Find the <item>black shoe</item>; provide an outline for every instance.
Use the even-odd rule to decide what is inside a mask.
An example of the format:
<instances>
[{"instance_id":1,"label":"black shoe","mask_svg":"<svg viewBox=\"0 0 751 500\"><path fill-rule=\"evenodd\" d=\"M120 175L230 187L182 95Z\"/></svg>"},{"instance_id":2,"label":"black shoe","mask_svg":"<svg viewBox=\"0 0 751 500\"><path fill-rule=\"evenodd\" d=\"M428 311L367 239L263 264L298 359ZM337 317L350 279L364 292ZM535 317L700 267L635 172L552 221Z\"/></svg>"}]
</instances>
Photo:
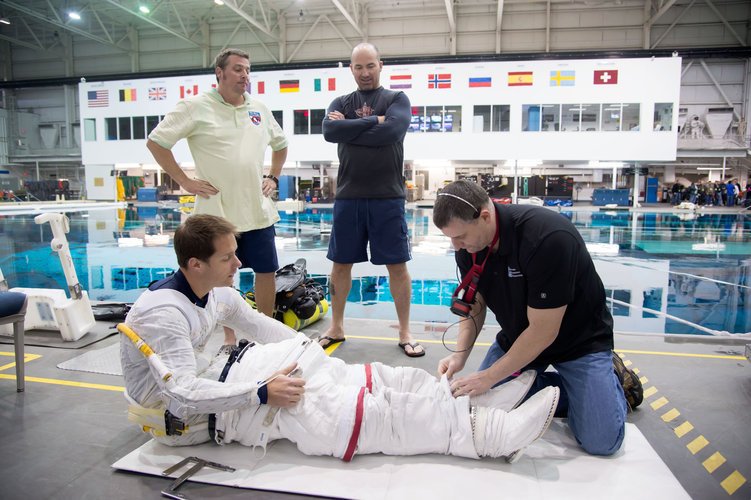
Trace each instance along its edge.
<instances>
[{"instance_id":1,"label":"black shoe","mask_svg":"<svg viewBox=\"0 0 751 500\"><path fill-rule=\"evenodd\" d=\"M643 388L640 380L636 374L630 369L625 366L620 356L615 352L613 352L613 364L614 370L622 386L626 400L631 410L639 406L643 400Z\"/></svg>"}]
</instances>

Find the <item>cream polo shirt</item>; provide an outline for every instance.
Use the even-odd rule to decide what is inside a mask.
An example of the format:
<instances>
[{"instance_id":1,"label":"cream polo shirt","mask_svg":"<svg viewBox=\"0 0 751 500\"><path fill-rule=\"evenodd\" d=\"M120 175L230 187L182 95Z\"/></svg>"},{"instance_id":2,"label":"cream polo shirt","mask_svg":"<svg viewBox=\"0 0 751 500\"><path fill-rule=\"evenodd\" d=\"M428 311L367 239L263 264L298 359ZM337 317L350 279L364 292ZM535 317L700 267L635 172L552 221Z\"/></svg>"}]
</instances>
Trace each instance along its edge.
<instances>
[{"instance_id":1,"label":"cream polo shirt","mask_svg":"<svg viewBox=\"0 0 751 500\"><path fill-rule=\"evenodd\" d=\"M241 232L269 227L280 219L273 201L262 194L263 167L265 151L268 145L275 151L287 148L287 141L282 130L267 107L245 92L245 103L237 107L227 104L215 88L210 91L180 101L149 135L149 139L167 149L171 149L180 139L186 138L196 166L196 178L207 181L220 192L207 199L197 195L194 213L206 213L223 217L236 225Z\"/></svg>"}]
</instances>

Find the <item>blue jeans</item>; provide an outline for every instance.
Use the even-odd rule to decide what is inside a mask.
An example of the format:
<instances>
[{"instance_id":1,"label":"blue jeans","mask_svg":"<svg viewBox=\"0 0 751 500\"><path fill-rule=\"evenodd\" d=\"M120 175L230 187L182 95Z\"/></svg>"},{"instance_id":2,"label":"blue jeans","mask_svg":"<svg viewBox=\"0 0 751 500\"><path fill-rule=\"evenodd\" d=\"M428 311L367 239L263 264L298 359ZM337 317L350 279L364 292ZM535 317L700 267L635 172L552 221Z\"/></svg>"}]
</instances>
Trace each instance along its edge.
<instances>
[{"instance_id":1,"label":"blue jeans","mask_svg":"<svg viewBox=\"0 0 751 500\"><path fill-rule=\"evenodd\" d=\"M546 372L546 365L532 363L524 369L535 369L538 375L527 397L549 385L560 387L561 394L557 414L568 412L568 424L577 440L584 450L593 455L611 455L620 449L624 436L627 405L620 382L614 371L611 350L586 355L570 361L552 364L557 372ZM506 352L494 341L477 371L484 370L496 362ZM495 385L508 381L507 379Z\"/></svg>"}]
</instances>

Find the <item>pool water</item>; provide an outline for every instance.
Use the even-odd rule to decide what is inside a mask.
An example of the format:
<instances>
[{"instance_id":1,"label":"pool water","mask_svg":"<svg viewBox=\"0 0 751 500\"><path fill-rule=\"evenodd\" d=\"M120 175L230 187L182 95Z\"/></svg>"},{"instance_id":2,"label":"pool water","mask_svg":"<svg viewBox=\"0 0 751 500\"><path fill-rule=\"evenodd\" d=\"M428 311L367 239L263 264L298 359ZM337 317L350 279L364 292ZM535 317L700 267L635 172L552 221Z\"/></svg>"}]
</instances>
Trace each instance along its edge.
<instances>
[{"instance_id":1,"label":"pool water","mask_svg":"<svg viewBox=\"0 0 751 500\"><path fill-rule=\"evenodd\" d=\"M573 211L561 213L572 221L587 242L609 297L617 331L692 334L743 333L751 331L751 299L749 277L751 269L751 216L743 214L689 214ZM131 206L125 209L110 208L67 213L70 221L69 245L79 281L93 300L133 302L148 284L172 273L177 267L170 237L186 214L170 208ZM451 243L432 224L432 208L410 208L406 213L414 259L407 264L412 278L411 321L453 322L459 319L447 310L458 280ZM59 257L49 248L52 235L48 224L36 225L32 215L0 215L0 267L10 287L67 288ZM305 257L309 275L327 286L331 263L325 258L332 221L332 209L323 206L298 213L281 212L276 231L280 266ZM362 263L353 267L353 285L349 294L346 316L362 318L395 318L385 267ZM253 272L240 271L234 285L243 292L253 289Z\"/></svg>"}]
</instances>

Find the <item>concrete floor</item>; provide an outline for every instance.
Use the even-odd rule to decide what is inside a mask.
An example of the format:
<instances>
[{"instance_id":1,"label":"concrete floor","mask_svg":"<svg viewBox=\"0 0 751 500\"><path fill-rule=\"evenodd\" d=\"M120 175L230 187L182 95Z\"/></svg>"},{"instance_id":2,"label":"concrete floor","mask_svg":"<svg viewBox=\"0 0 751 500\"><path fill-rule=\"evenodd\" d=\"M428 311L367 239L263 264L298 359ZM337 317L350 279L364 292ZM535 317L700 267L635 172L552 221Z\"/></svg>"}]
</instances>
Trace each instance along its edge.
<instances>
[{"instance_id":1,"label":"concrete floor","mask_svg":"<svg viewBox=\"0 0 751 500\"><path fill-rule=\"evenodd\" d=\"M58 369L56 365L89 350L103 348L119 341L116 335L78 350L28 346L25 353L41 356L26 362L26 392L16 393L11 344L0 344L0 403L0 425L5 429L0 456L0 498L13 499L157 498L172 480L113 470L109 465L147 441L147 437L126 418L126 405L121 391L122 377ZM616 335L616 348L639 373L650 396L627 418L640 429L689 494L696 499L751 498L751 432L747 429L751 418L751 364L744 358L744 343L704 338L667 340L662 337ZM406 358L397 347L395 321L353 319L346 322L350 337L331 354L352 363L378 360L394 365L411 365L435 372L438 361L449 353L440 343L443 324L413 323L413 335L425 345L428 354L421 358ZM180 490L191 498L248 498L249 491L187 482ZM649 498L649 486L634 478L634 498ZM329 317L305 329L310 337L325 331ZM467 365L475 368L487 348L477 346ZM280 499L299 496L255 491L252 497ZM495 332L486 326L478 340L481 345L491 342Z\"/></svg>"}]
</instances>

